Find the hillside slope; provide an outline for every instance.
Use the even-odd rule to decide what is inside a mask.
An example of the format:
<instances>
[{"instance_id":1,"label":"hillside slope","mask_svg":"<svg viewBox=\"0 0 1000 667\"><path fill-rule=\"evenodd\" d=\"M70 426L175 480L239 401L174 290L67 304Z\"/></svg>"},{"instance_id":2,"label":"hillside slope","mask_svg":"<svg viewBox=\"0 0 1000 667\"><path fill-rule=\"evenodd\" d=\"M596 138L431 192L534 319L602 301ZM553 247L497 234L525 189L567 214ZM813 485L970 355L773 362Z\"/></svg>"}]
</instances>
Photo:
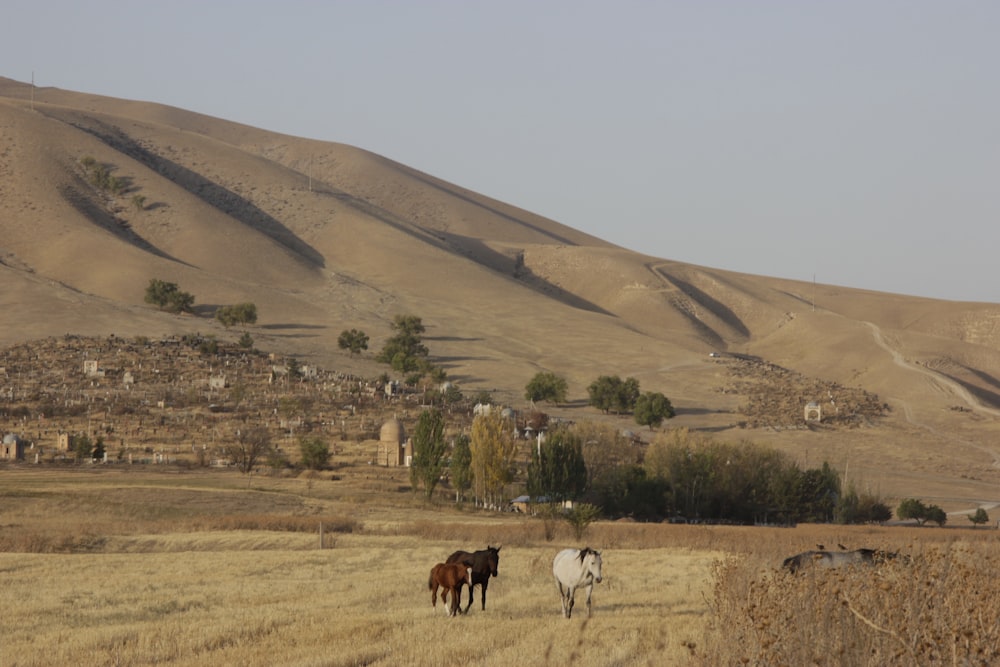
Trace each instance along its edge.
<instances>
[{"instance_id":1,"label":"hillside slope","mask_svg":"<svg viewBox=\"0 0 1000 667\"><path fill-rule=\"evenodd\" d=\"M911 495L986 501L998 477L997 412L1000 407L1000 305L947 302L742 274L641 255L358 148L278 134L170 107L46 88L0 79L0 344L67 333L153 335L199 331L232 336L210 319L215 306L243 301L256 302L261 319L251 332L259 345L347 371L376 374L385 368L338 352L335 340L344 328L368 331L373 352L380 348L397 313L420 315L432 356L464 390L495 389L504 401L520 403L523 386L537 370L552 370L568 378L573 405L553 409L577 418L594 415L584 407L587 385L599 375L636 376L644 390L664 392L679 410L674 425L773 443L815 463L821 456L849 469L860 482ZM709 351L759 359L802 376L871 392L889 405L889 415L852 431L802 427L797 413L784 416L789 428L746 430L738 413L755 390L730 391L733 369ZM144 288L153 277L175 282L196 297L197 317L164 315L143 304ZM126 183L126 191L113 198L90 184L84 165L89 157ZM833 396L801 396L801 402L826 399L837 410Z\"/></svg>"}]
</instances>

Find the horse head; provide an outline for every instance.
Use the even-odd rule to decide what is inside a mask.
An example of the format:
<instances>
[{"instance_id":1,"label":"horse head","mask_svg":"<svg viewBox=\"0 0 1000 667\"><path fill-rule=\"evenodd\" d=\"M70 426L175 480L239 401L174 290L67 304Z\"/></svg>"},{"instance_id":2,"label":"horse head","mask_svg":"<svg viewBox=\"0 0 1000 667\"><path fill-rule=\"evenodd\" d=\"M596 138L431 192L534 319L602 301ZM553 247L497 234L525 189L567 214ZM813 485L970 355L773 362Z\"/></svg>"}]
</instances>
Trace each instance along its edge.
<instances>
[{"instance_id":1,"label":"horse head","mask_svg":"<svg viewBox=\"0 0 1000 667\"><path fill-rule=\"evenodd\" d=\"M501 546L493 547L488 545L487 550L488 554L487 558L491 576L495 577L498 576L499 553Z\"/></svg>"},{"instance_id":2,"label":"horse head","mask_svg":"<svg viewBox=\"0 0 1000 667\"><path fill-rule=\"evenodd\" d=\"M602 575L601 571L602 565L601 552L585 546L579 553L580 562L584 569L590 573L594 580L599 584L602 580Z\"/></svg>"}]
</instances>

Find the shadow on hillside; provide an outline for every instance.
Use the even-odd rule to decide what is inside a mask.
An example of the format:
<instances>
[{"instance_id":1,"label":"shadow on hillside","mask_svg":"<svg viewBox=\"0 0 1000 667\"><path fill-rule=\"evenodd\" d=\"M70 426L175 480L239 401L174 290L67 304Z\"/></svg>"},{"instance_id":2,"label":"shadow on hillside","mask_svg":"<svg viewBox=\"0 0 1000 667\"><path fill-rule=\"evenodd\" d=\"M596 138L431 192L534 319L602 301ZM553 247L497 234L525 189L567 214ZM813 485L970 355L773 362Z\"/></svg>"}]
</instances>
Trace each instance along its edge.
<instances>
[{"instance_id":1,"label":"shadow on hillside","mask_svg":"<svg viewBox=\"0 0 1000 667\"><path fill-rule=\"evenodd\" d=\"M433 360L439 365L445 368L453 367L459 363L473 361L490 361L495 359L493 357L481 356L458 355L450 356L443 356L433 355Z\"/></svg>"},{"instance_id":2,"label":"shadow on hillside","mask_svg":"<svg viewBox=\"0 0 1000 667\"><path fill-rule=\"evenodd\" d=\"M527 287L548 297L557 299L573 307L602 314L613 315L594 304L560 288L535 275L511 257L506 256L490 248L477 239L425 228L371 202L322 182L315 182L312 190L316 193L330 196L402 232L447 252L465 257L477 264L518 281ZM492 212L513 222L527 226L533 230L565 245L577 245L564 238L550 234L510 216L485 207ZM433 183L429 184L461 199L483 206L463 195L452 192ZM428 183L419 173L412 172L418 179Z\"/></svg>"},{"instance_id":3,"label":"shadow on hillside","mask_svg":"<svg viewBox=\"0 0 1000 667\"><path fill-rule=\"evenodd\" d=\"M266 330L324 330L328 328L324 325L315 325L296 323L276 323L258 326L258 328Z\"/></svg>"},{"instance_id":4,"label":"shadow on hillside","mask_svg":"<svg viewBox=\"0 0 1000 667\"><path fill-rule=\"evenodd\" d=\"M315 267L325 267L325 261L322 255L276 219L240 195L194 171L152 152L117 127L89 118L87 125L78 118L61 118L58 113L50 112L49 116L94 136L110 147L138 161L165 178L173 182L208 204L244 225L264 234L290 251L303 261Z\"/></svg>"},{"instance_id":5,"label":"shadow on hillside","mask_svg":"<svg viewBox=\"0 0 1000 667\"><path fill-rule=\"evenodd\" d=\"M701 433L719 433L729 431L740 425L736 423L718 426L690 427L688 429L689 431Z\"/></svg>"},{"instance_id":6,"label":"shadow on hillside","mask_svg":"<svg viewBox=\"0 0 1000 667\"><path fill-rule=\"evenodd\" d=\"M995 408L1000 408L1000 394L972 384L967 381L963 380L952 375L946 375L951 379L963 387L978 400L988 407ZM984 372L965 367L968 372L979 378L984 382L994 387L1000 387L996 378Z\"/></svg>"},{"instance_id":7,"label":"shadow on hillside","mask_svg":"<svg viewBox=\"0 0 1000 667\"><path fill-rule=\"evenodd\" d=\"M449 247L478 264L512 279L534 291L578 309L610 316L614 314L587 300L562 288L535 274L523 264L523 257L509 257L487 246L481 240L454 234L440 233L441 238L445 239Z\"/></svg>"},{"instance_id":8,"label":"shadow on hillside","mask_svg":"<svg viewBox=\"0 0 1000 667\"><path fill-rule=\"evenodd\" d=\"M197 305L192 308L192 313L197 316L201 317L214 318L216 312L221 305L216 304L200 304L202 305Z\"/></svg>"},{"instance_id":9,"label":"shadow on hillside","mask_svg":"<svg viewBox=\"0 0 1000 667\"><path fill-rule=\"evenodd\" d=\"M459 191L457 188L404 165L399 166L415 179L428 185L453 197L471 204L507 221L519 225L548 238L560 244L574 246L579 245L565 237L546 231L519 218L511 215L485 203L478 198Z\"/></svg>"},{"instance_id":10,"label":"shadow on hillside","mask_svg":"<svg viewBox=\"0 0 1000 667\"><path fill-rule=\"evenodd\" d=\"M747 340L750 336L749 330L736 313L727 306L713 297L692 284L658 269L652 269L664 280L673 285L689 298L703 308L709 311L739 337ZM709 327L703 324L703 328L711 332L713 338L721 338L721 336Z\"/></svg>"},{"instance_id":11,"label":"shadow on hillside","mask_svg":"<svg viewBox=\"0 0 1000 667\"><path fill-rule=\"evenodd\" d=\"M675 415L679 416L683 415L692 416L696 416L714 414L732 414L731 411L725 410L719 410L704 408L683 408L675 406Z\"/></svg>"},{"instance_id":12,"label":"shadow on hillside","mask_svg":"<svg viewBox=\"0 0 1000 667\"><path fill-rule=\"evenodd\" d=\"M427 341L456 342L479 342L483 340L483 338L479 337L472 338L470 337L448 336L424 336L423 340Z\"/></svg>"},{"instance_id":13,"label":"shadow on hillside","mask_svg":"<svg viewBox=\"0 0 1000 667\"><path fill-rule=\"evenodd\" d=\"M67 186L59 188L60 195L79 213L91 222L133 246L162 258L190 266L158 248L133 230L127 221L117 218L103 206L94 200L94 196L89 194L89 186L85 185L80 177L76 176L79 187L75 188Z\"/></svg>"}]
</instances>

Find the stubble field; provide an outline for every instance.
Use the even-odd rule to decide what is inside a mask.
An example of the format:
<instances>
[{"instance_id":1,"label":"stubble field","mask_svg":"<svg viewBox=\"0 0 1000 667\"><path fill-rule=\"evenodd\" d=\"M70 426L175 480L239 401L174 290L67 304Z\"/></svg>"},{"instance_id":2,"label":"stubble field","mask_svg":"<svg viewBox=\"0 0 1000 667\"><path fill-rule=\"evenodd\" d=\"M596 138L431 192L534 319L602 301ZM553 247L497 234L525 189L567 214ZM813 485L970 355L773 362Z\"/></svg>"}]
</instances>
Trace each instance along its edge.
<instances>
[{"instance_id":1,"label":"stubble field","mask_svg":"<svg viewBox=\"0 0 1000 667\"><path fill-rule=\"evenodd\" d=\"M1000 599L991 583L996 530L815 526L789 528L679 525L596 522L581 542L603 550L605 580L595 587L591 618L579 596L573 619L562 618L550 560L564 546L584 546L561 524L550 541L540 519L427 503L404 489L405 471L373 470L338 477L244 477L231 471L100 470L20 466L0 469L0 615L4 620L0 657L2 665L297 665L304 666L481 664L485 665L844 664L989 664L997 658ZM491 580L485 612L477 598L468 614L452 618L432 607L426 581L431 567L456 549L479 549L502 543L499 576ZM779 571L782 558L817 545L885 548L908 555L880 568L789 576Z\"/></svg>"}]
</instances>

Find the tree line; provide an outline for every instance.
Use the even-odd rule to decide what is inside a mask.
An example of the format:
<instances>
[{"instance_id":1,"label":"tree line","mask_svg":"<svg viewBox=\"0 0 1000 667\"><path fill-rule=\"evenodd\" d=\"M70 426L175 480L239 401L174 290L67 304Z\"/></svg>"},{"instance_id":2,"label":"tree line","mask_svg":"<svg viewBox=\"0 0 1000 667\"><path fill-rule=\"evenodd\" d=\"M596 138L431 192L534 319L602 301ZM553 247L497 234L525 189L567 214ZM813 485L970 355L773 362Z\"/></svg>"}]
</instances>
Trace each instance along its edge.
<instances>
[{"instance_id":1,"label":"tree line","mask_svg":"<svg viewBox=\"0 0 1000 667\"><path fill-rule=\"evenodd\" d=\"M414 455L410 473L413 486L431 497L447 470L458 503L471 491L477 504L495 507L504 501L505 490L520 486L535 500L561 505L565 500L593 504L608 518L631 517L641 520L679 519L685 521L791 524L801 522L883 523L892 517L892 510L876 495L843 488L839 473L826 462L816 468L801 469L787 454L749 442L725 443L680 429L658 434L644 451L612 428L591 423L554 428L533 448L526 466L516 460L518 452L511 422L496 411L475 417L470 435L460 435L447 444L444 434L444 416L434 408L420 415L413 439Z\"/></svg>"}]
</instances>

